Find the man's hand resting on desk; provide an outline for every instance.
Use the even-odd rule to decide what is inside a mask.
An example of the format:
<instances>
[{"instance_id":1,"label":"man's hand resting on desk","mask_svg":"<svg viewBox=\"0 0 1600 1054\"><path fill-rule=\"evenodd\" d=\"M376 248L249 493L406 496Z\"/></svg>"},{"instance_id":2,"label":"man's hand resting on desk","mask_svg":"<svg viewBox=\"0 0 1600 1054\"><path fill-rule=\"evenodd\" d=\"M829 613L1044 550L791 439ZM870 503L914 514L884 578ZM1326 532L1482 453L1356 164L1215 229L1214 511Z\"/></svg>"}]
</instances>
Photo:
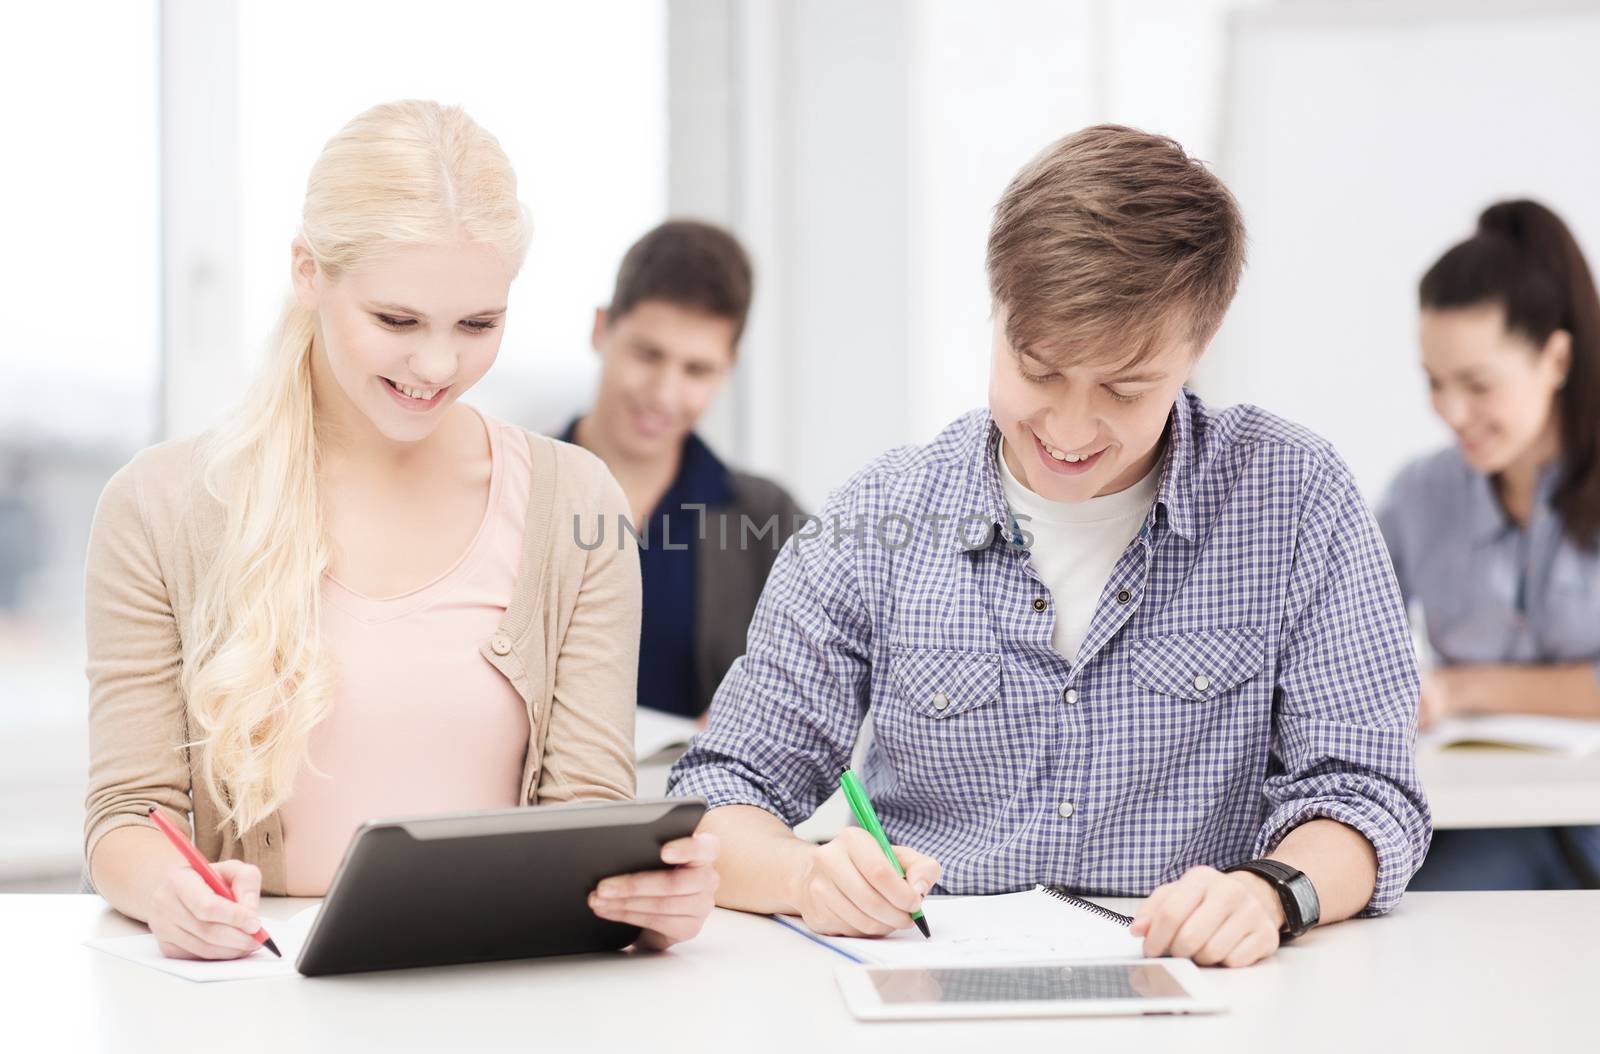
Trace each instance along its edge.
<instances>
[{"instance_id":1,"label":"man's hand resting on desk","mask_svg":"<svg viewBox=\"0 0 1600 1054\"><path fill-rule=\"evenodd\" d=\"M1222 873L1211 867L1197 866L1187 871L1180 879L1157 888L1140 907L1129 932L1136 937L1144 937L1144 955L1188 958L1201 965L1247 966L1273 955L1279 945L1279 934L1284 924L1282 905L1269 883L1248 872Z\"/></svg>"},{"instance_id":2,"label":"man's hand resting on desk","mask_svg":"<svg viewBox=\"0 0 1600 1054\"><path fill-rule=\"evenodd\" d=\"M236 904L213 892L197 872L185 863L171 868L151 896L148 924L162 954L170 958L217 960L241 958L250 955L261 946L252 935L262 927L258 914L262 874L257 867L235 860L223 860L212 867L235 894Z\"/></svg>"},{"instance_id":3,"label":"man's hand resting on desk","mask_svg":"<svg viewBox=\"0 0 1600 1054\"><path fill-rule=\"evenodd\" d=\"M641 927L645 931L635 946L658 951L698 935L712 909L719 876L714 866L721 843L715 834L699 834L664 844L661 856L668 869L611 877L603 880L589 898L589 907L601 918Z\"/></svg>"}]
</instances>

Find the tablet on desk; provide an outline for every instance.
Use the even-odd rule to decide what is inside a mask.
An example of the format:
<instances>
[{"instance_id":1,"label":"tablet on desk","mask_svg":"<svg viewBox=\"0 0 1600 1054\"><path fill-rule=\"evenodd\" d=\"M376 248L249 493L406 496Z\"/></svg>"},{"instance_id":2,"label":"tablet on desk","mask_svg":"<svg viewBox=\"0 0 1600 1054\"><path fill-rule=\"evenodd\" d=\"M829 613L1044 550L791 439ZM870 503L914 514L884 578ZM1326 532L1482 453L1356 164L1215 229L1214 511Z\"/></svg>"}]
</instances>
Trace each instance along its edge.
<instances>
[{"instance_id":1,"label":"tablet on desk","mask_svg":"<svg viewBox=\"0 0 1600 1054\"><path fill-rule=\"evenodd\" d=\"M850 1010L860 1020L1170 1014L1213 1012L1223 1008L1207 994L1199 971L1189 960L1169 959L983 966L909 967L847 966L835 974Z\"/></svg>"},{"instance_id":2,"label":"tablet on desk","mask_svg":"<svg viewBox=\"0 0 1600 1054\"><path fill-rule=\"evenodd\" d=\"M664 843L691 834L707 808L703 799L607 802L499 810L369 822L355 834L295 965L306 976L616 950L635 942L639 929L596 917L587 905L587 896L604 877L663 868L659 853Z\"/></svg>"}]
</instances>

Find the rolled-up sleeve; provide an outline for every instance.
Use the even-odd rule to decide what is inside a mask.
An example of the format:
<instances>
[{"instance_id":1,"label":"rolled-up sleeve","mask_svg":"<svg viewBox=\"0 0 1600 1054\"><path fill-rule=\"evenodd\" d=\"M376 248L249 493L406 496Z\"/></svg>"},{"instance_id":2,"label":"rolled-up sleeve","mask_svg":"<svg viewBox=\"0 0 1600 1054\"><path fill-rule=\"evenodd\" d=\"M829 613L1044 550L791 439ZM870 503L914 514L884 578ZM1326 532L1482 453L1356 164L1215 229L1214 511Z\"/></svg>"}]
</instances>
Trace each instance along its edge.
<instances>
[{"instance_id":1,"label":"rolled-up sleeve","mask_svg":"<svg viewBox=\"0 0 1600 1054\"><path fill-rule=\"evenodd\" d=\"M1431 838L1431 815L1415 769L1415 726L1419 687L1416 661L1401 598L1375 522L1356 489L1347 469L1330 451L1313 472L1298 533L1279 666L1272 771L1264 784L1269 811L1255 841L1257 856L1271 851L1291 829L1313 818L1328 817L1361 832L1377 852L1377 876L1374 894L1361 915L1378 915L1393 908L1425 855Z\"/></svg>"},{"instance_id":2,"label":"rolled-up sleeve","mask_svg":"<svg viewBox=\"0 0 1600 1054\"><path fill-rule=\"evenodd\" d=\"M768 578L750 626L746 654L735 662L713 698L709 725L672 769L669 794L705 797L712 808L744 803L766 809L791 827L807 819L833 790L847 765L866 710L869 695L871 626L858 579L856 541L832 529L841 522L855 522L850 486L832 498L820 517L785 544Z\"/></svg>"}]
</instances>

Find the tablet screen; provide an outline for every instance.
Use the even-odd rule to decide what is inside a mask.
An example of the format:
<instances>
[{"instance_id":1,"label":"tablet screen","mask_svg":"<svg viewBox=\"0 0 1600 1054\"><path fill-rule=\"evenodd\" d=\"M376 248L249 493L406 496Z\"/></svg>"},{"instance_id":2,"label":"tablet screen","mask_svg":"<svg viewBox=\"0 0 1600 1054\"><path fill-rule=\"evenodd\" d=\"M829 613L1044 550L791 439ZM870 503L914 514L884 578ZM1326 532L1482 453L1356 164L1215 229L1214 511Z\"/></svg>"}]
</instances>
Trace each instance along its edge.
<instances>
[{"instance_id":1,"label":"tablet screen","mask_svg":"<svg viewBox=\"0 0 1600 1054\"><path fill-rule=\"evenodd\" d=\"M1189 993L1168 970L1158 964L1122 964L1054 965L966 968L868 969L880 1002L886 1005L987 1002L1020 1002L1163 999L1188 997Z\"/></svg>"}]
</instances>

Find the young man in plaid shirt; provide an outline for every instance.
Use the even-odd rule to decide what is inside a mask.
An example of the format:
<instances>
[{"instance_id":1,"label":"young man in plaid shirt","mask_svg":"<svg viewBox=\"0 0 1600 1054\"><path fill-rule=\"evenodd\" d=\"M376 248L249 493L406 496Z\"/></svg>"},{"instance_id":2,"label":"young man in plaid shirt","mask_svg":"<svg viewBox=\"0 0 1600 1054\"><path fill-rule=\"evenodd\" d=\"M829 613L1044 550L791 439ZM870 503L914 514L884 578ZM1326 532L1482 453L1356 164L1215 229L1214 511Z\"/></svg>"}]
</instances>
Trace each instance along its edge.
<instances>
[{"instance_id":1,"label":"young man in plaid shirt","mask_svg":"<svg viewBox=\"0 0 1600 1054\"><path fill-rule=\"evenodd\" d=\"M1099 125L1057 142L1017 174L998 206L987 249L994 318L989 406L957 420L928 445L888 452L832 494L817 529L792 539L775 565L750 630L747 652L719 687L708 728L673 770L673 793L705 796L713 807L702 828L722 838L720 905L797 915L823 934L884 934L903 927L928 891L984 895L1055 883L1086 894L1147 896L1132 928L1150 954L1246 966L1313 924L1392 909L1427 850L1431 824L1412 755L1418 680L1407 623L1383 545L1347 468L1325 440L1249 405L1212 411L1184 386L1233 297L1244 260L1244 224L1226 187L1170 139ZM854 827L821 847L791 833L835 789L868 712L875 728L864 780L908 875L901 880L869 837Z\"/></svg>"}]
</instances>

